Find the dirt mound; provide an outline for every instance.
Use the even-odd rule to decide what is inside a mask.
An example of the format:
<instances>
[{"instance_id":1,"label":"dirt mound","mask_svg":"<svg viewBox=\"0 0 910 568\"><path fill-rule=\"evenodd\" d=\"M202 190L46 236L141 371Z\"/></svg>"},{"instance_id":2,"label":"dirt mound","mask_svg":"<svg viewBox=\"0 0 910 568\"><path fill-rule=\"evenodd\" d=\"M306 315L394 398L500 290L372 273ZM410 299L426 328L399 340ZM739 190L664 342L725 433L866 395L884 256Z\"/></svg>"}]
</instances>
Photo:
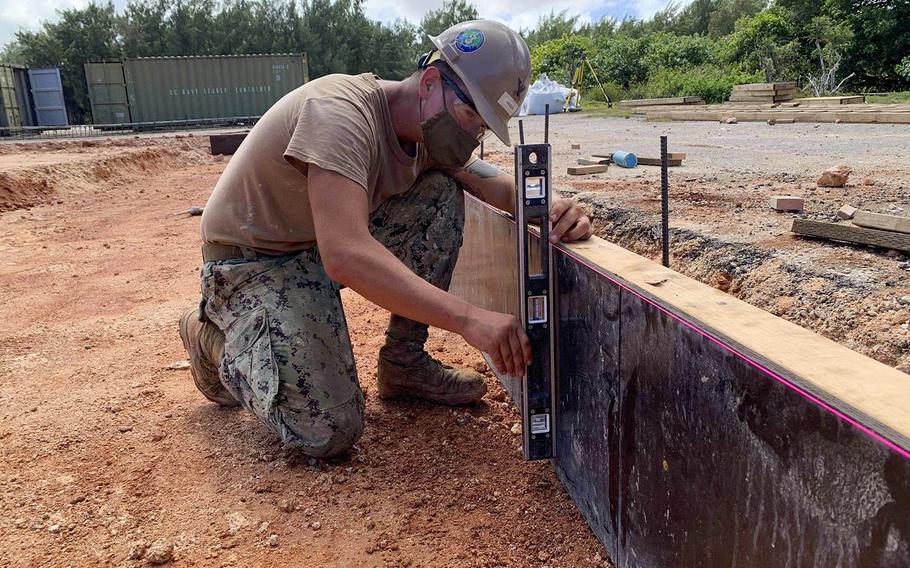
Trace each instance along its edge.
<instances>
[{"instance_id":1,"label":"dirt mound","mask_svg":"<svg viewBox=\"0 0 910 568\"><path fill-rule=\"evenodd\" d=\"M60 142L50 142L30 144L9 144L0 146L0 212L29 207L55 200L64 200L67 196L110 191L114 183L130 181L138 176L161 172L177 167L208 162L214 159L208 154L204 141L199 138L149 140Z\"/></svg>"}]
</instances>

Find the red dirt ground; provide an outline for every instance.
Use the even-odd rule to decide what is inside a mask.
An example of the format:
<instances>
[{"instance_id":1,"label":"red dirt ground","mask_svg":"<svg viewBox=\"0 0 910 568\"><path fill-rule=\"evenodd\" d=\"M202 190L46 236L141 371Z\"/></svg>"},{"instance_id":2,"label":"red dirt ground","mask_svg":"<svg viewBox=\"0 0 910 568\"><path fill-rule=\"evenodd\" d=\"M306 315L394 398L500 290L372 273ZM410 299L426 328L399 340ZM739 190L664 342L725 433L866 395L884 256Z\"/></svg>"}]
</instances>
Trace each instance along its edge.
<instances>
[{"instance_id":1,"label":"red dirt ground","mask_svg":"<svg viewBox=\"0 0 910 568\"><path fill-rule=\"evenodd\" d=\"M206 154L202 139L1 146L0 181L14 192L0 195L0 256L0 564L5 566L144 565L172 547L175 565L214 566L610 566L603 551L546 463L523 463L512 428L518 419L495 380L488 375L489 394L480 406L456 410L417 403L382 404L375 395L375 359L388 314L347 290L343 293L361 381L367 394L368 425L356 450L347 459L320 463L282 450L272 435L243 411L219 409L196 392L186 368L170 369L185 358L175 327L179 314L196 301L198 290L198 218L173 214L204 202L224 165ZM435 330L429 343L430 351L447 364L481 366L483 360L456 335Z\"/></svg>"}]
</instances>

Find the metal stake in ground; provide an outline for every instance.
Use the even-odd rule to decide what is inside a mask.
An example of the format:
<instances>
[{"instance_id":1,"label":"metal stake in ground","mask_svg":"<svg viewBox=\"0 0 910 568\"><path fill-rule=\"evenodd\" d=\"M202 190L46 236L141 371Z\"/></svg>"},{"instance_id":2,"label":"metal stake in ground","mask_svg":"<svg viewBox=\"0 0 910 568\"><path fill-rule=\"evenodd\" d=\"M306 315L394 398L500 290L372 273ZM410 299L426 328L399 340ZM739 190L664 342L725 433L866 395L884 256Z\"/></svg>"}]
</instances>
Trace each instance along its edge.
<instances>
[{"instance_id":1,"label":"metal stake in ground","mask_svg":"<svg viewBox=\"0 0 910 568\"><path fill-rule=\"evenodd\" d=\"M549 132L549 104L545 104L545 113L544 136L544 144L548 144Z\"/></svg>"},{"instance_id":2,"label":"metal stake in ground","mask_svg":"<svg viewBox=\"0 0 910 568\"><path fill-rule=\"evenodd\" d=\"M661 213L662 233L662 262L665 267L669 267L669 206L668 183L668 164L667 141L667 135L660 136L661 158L661 191L662 209Z\"/></svg>"}]
</instances>

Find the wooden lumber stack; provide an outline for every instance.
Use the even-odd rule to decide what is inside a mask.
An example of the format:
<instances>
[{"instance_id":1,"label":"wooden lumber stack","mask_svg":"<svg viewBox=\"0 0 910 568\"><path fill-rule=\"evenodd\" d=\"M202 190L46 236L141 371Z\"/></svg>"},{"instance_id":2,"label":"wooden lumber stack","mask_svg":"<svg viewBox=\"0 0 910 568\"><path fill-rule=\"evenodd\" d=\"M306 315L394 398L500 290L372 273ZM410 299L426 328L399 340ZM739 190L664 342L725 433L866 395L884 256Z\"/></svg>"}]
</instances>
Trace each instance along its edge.
<instances>
[{"instance_id":1,"label":"wooden lumber stack","mask_svg":"<svg viewBox=\"0 0 910 568\"><path fill-rule=\"evenodd\" d=\"M865 104L865 95L857 95L855 96L839 96L817 97L809 97L796 99L796 103L807 106L835 106L849 104Z\"/></svg>"},{"instance_id":2,"label":"wooden lumber stack","mask_svg":"<svg viewBox=\"0 0 910 568\"><path fill-rule=\"evenodd\" d=\"M706 104L703 98L699 96L688 96L684 97L663 98L635 99L623 100L619 102L619 106L628 108L650 106L678 106L701 105Z\"/></svg>"},{"instance_id":3,"label":"wooden lumber stack","mask_svg":"<svg viewBox=\"0 0 910 568\"><path fill-rule=\"evenodd\" d=\"M761 83L738 85L733 88L729 101L737 103L776 103L789 101L793 99L798 92L798 88L795 82L784 82L780 83Z\"/></svg>"},{"instance_id":4,"label":"wooden lumber stack","mask_svg":"<svg viewBox=\"0 0 910 568\"><path fill-rule=\"evenodd\" d=\"M805 105L793 101L789 103L759 104L734 103L730 104L681 107L646 107L646 120L713 121L719 121L726 117L736 117L738 122L758 121L763 122L774 119L777 124L794 123L832 123L836 122L853 123L910 124L910 104L875 104Z\"/></svg>"}]
</instances>

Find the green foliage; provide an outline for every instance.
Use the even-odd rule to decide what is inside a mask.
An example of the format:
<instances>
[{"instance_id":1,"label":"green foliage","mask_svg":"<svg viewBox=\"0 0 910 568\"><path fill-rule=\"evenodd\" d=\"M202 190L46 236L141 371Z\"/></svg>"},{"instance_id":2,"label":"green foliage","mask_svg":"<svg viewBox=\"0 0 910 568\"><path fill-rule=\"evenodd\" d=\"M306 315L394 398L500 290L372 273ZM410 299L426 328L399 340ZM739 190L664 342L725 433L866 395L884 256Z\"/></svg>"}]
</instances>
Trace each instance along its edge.
<instances>
[{"instance_id":1,"label":"green foliage","mask_svg":"<svg viewBox=\"0 0 910 568\"><path fill-rule=\"evenodd\" d=\"M718 59L727 64L751 70L761 70L764 81L793 81L805 72L808 62L807 56L801 42L797 38L796 27L791 13L782 8L774 7L750 17L741 18L736 24L735 32L718 42Z\"/></svg>"},{"instance_id":2,"label":"green foliage","mask_svg":"<svg viewBox=\"0 0 910 568\"><path fill-rule=\"evenodd\" d=\"M850 85L878 91L910 89L910 78L900 75L896 68L910 53L910 0L825 0L825 14L847 25L853 34L849 43L844 49L843 68L856 74Z\"/></svg>"},{"instance_id":3,"label":"green foliage","mask_svg":"<svg viewBox=\"0 0 910 568\"><path fill-rule=\"evenodd\" d=\"M645 25L650 33L669 32L681 35L695 35L708 36L715 39L732 33L736 22L741 18L751 16L759 12L767 6L767 0L694 0L680 10L678 2L671 2Z\"/></svg>"},{"instance_id":4,"label":"green foliage","mask_svg":"<svg viewBox=\"0 0 910 568\"><path fill-rule=\"evenodd\" d=\"M61 12L59 21L44 24L44 29L36 32L18 32L15 37L25 61L18 61L33 67L60 67L65 100L74 120L80 123L89 108L88 94L84 76L83 64L87 61L97 61L114 58L119 55L119 47L116 33L117 19L112 2L102 5L92 3L83 9L68 9Z\"/></svg>"},{"instance_id":5,"label":"green foliage","mask_svg":"<svg viewBox=\"0 0 910 568\"><path fill-rule=\"evenodd\" d=\"M654 70L664 68L678 69L699 67L712 61L714 54L714 41L702 36L681 36L671 33L660 32L650 36L643 57L643 63L648 70Z\"/></svg>"},{"instance_id":6,"label":"green foliage","mask_svg":"<svg viewBox=\"0 0 910 568\"><path fill-rule=\"evenodd\" d=\"M592 79L593 86L589 87L585 93L584 99L588 101L592 100L596 101L605 102L604 92L609 96L611 101L615 103L623 99L628 98L628 91L620 85L609 81L602 83L603 90L601 90L601 86L596 84ZM587 105L584 106L587 110Z\"/></svg>"},{"instance_id":7,"label":"green foliage","mask_svg":"<svg viewBox=\"0 0 910 568\"><path fill-rule=\"evenodd\" d=\"M762 77L757 74L724 69L714 65L707 65L698 68L685 70L665 68L657 71L649 78L643 89L645 97L661 97L700 96L710 103L719 103L728 99L733 87L738 84L762 81Z\"/></svg>"},{"instance_id":8,"label":"green foliage","mask_svg":"<svg viewBox=\"0 0 910 568\"><path fill-rule=\"evenodd\" d=\"M82 63L130 57L182 55L216 55L307 52L310 78L338 72L347 73L374 72L385 78L398 79L407 76L415 67L416 28L405 21L387 25L366 18L361 0L286 0L132 0L119 16L111 3L61 11L59 21L45 24L39 32L19 32L15 43L7 47L7 53L16 58L12 61L32 66L55 66L61 68L67 106L75 121L79 122L88 117L90 108ZM453 0L426 20L429 26L447 26L449 20L477 13L465 0Z\"/></svg>"},{"instance_id":9,"label":"green foliage","mask_svg":"<svg viewBox=\"0 0 910 568\"><path fill-rule=\"evenodd\" d=\"M532 75L532 81L541 73L546 73L550 79L569 85L575 70L583 61L585 56L590 56L593 52L593 42L589 37L578 35L573 35L560 39L550 40L538 46L531 51ZM586 84L593 85L593 80L587 81L588 77L586 75Z\"/></svg>"},{"instance_id":10,"label":"green foliage","mask_svg":"<svg viewBox=\"0 0 910 568\"><path fill-rule=\"evenodd\" d=\"M12 41L4 46L0 51L0 63L17 63L25 60L25 54L21 45L17 41Z\"/></svg>"},{"instance_id":11,"label":"green foliage","mask_svg":"<svg viewBox=\"0 0 910 568\"><path fill-rule=\"evenodd\" d=\"M894 92L886 95L870 96L866 96L866 102L870 103L891 104L903 104L910 103L910 91L904 91L902 92Z\"/></svg>"},{"instance_id":12,"label":"green foliage","mask_svg":"<svg viewBox=\"0 0 910 568\"><path fill-rule=\"evenodd\" d=\"M899 64L895 65L895 73L904 80L910 83L910 56L906 56Z\"/></svg>"},{"instance_id":13,"label":"green foliage","mask_svg":"<svg viewBox=\"0 0 910 568\"><path fill-rule=\"evenodd\" d=\"M576 69L588 58L612 99L648 96L701 95L712 101L722 100L731 86L739 81L794 81L823 90L835 89L846 76L852 90L908 90L910 81L910 0L693 0L681 7L682 0L673 0L648 20L606 18L585 24L565 10L542 16L533 29L521 31L531 48L534 77L545 71L552 79L569 84ZM65 10L35 33L23 31L0 54L4 60L35 66L58 66L62 70L67 106L76 122L89 112L82 63L88 61L144 56L307 52L311 79L334 72L353 73L372 71L392 80L411 74L417 55L432 48L427 35L435 35L457 22L479 18L472 0L445 0L440 8L426 12L419 26L403 21L387 24L367 19L362 0L131 0L119 14L110 2ZM604 98L589 68L584 70L585 97Z\"/></svg>"},{"instance_id":14,"label":"green foliage","mask_svg":"<svg viewBox=\"0 0 910 568\"><path fill-rule=\"evenodd\" d=\"M647 69L643 60L648 46L648 40L643 38L633 38L618 34L613 36L598 39L595 43L595 54L591 61L602 81L611 81L627 87L634 83L643 81L647 75Z\"/></svg>"},{"instance_id":15,"label":"green foliage","mask_svg":"<svg viewBox=\"0 0 910 568\"><path fill-rule=\"evenodd\" d=\"M523 32L524 39L531 49L546 42L563 38L574 33L578 25L579 16L567 16L567 9L558 13L550 12L548 16L543 16L539 18L535 29Z\"/></svg>"}]
</instances>

